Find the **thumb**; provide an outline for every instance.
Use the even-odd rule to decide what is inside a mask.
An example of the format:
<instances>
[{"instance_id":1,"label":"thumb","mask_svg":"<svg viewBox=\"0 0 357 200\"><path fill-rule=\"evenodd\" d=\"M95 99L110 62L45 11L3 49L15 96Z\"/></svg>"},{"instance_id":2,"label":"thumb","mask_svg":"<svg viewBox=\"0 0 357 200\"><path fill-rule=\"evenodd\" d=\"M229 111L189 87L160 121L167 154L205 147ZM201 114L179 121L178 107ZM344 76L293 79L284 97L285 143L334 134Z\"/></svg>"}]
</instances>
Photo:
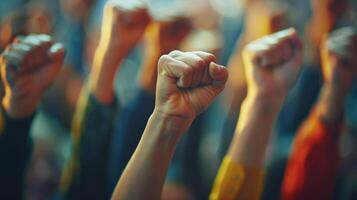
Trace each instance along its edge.
<instances>
[{"instance_id":1,"label":"thumb","mask_svg":"<svg viewBox=\"0 0 357 200\"><path fill-rule=\"evenodd\" d=\"M219 89L223 89L226 82L228 78L228 72L227 68L221 65L219 65L213 62L211 62L209 66L209 75L212 79L213 80L212 85L212 87Z\"/></svg>"}]
</instances>

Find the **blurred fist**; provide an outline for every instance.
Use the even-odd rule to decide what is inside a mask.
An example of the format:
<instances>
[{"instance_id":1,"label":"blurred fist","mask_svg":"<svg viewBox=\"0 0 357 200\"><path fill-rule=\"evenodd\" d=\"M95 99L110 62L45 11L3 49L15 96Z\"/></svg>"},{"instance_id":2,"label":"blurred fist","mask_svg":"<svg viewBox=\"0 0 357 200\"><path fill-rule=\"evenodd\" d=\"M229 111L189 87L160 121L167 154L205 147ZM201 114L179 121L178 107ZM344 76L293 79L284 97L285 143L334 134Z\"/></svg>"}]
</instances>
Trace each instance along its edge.
<instances>
[{"instance_id":1,"label":"blurred fist","mask_svg":"<svg viewBox=\"0 0 357 200\"><path fill-rule=\"evenodd\" d=\"M166 54L176 49L179 49L179 47L184 38L188 35L192 28L188 19L186 18L177 18L172 20L164 21L158 21L154 22L148 32L148 46L149 48L153 47L162 54Z\"/></svg>"},{"instance_id":2,"label":"blurred fist","mask_svg":"<svg viewBox=\"0 0 357 200\"><path fill-rule=\"evenodd\" d=\"M357 33L355 29L351 27L346 27L332 32L324 42L322 46L321 53L322 62L323 66L323 73L325 82L330 83L342 90L346 90L350 89L350 88L357 77Z\"/></svg>"},{"instance_id":3,"label":"blurred fist","mask_svg":"<svg viewBox=\"0 0 357 200\"><path fill-rule=\"evenodd\" d=\"M265 97L274 98L284 98L290 88L294 83L299 73L302 63L302 49L301 42L295 30L293 29L287 29L271 35L266 36L250 43L246 46L243 52L243 59L245 67L245 71L247 80L248 94L250 93L262 95Z\"/></svg>"},{"instance_id":4,"label":"blurred fist","mask_svg":"<svg viewBox=\"0 0 357 200\"><path fill-rule=\"evenodd\" d=\"M129 6L123 3L115 1L108 1L104 9L104 11L102 27L101 44L107 47L114 47L113 51L125 51L126 54L134 47L141 38L150 20L148 13L144 5L140 4L135 4Z\"/></svg>"},{"instance_id":5,"label":"blurred fist","mask_svg":"<svg viewBox=\"0 0 357 200\"><path fill-rule=\"evenodd\" d=\"M191 120L208 107L219 93L224 89L225 83L228 77L228 73L226 68L215 63L214 64L215 58L212 54L197 51L195 52L188 52L174 51L169 54L161 57L158 64L158 74L155 111L159 112L167 116L179 117L179 118Z\"/></svg>"},{"instance_id":6,"label":"blurred fist","mask_svg":"<svg viewBox=\"0 0 357 200\"><path fill-rule=\"evenodd\" d=\"M45 90L53 83L59 71L63 61L65 52L63 47L61 44L53 42L51 37L47 35L31 35L23 37L17 37L14 43L10 44L5 51L1 54L0 61L2 83L5 89L5 95L2 101L2 105L9 116L15 118L20 118L30 116L35 111L37 104Z\"/></svg>"}]
</instances>

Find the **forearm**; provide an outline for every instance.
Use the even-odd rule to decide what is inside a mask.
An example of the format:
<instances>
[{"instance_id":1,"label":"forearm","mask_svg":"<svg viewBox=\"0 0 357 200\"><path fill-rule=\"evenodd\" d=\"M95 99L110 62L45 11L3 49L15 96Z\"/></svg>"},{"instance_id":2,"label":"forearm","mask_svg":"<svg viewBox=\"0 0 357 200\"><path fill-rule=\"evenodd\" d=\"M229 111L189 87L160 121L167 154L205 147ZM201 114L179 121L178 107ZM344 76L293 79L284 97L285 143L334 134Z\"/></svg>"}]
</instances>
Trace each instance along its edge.
<instances>
[{"instance_id":1,"label":"forearm","mask_svg":"<svg viewBox=\"0 0 357 200\"><path fill-rule=\"evenodd\" d=\"M89 93L87 88L83 88L81 93L73 119L71 130L72 136L72 155L71 159L65 167L64 172L61 178L60 189L67 197L74 198L104 198L105 194L107 166L108 161L109 147L111 136L113 132L113 121L118 109L115 101L109 105L102 104L93 96Z\"/></svg>"},{"instance_id":2,"label":"forearm","mask_svg":"<svg viewBox=\"0 0 357 200\"><path fill-rule=\"evenodd\" d=\"M210 200L220 200L247 199L258 200L262 191L264 178L264 170L263 168L265 152L269 139L271 130L275 119L278 113L282 101L267 101L267 98L260 97L253 95L249 95L243 102L238 123L235 134L228 153L222 163L218 174L215 181L213 189L210 196Z\"/></svg>"},{"instance_id":3,"label":"forearm","mask_svg":"<svg viewBox=\"0 0 357 200\"><path fill-rule=\"evenodd\" d=\"M252 96L248 96L243 102L239 119L233 141L228 152L227 156L231 157L234 162L242 164L247 166L258 167L262 168L264 165L264 159L266 147L267 147L273 124L280 109L282 100L272 101L267 101L266 98L253 95Z\"/></svg>"},{"instance_id":4,"label":"forearm","mask_svg":"<svg viewBox=\"0 0 357 200\"><path fill-rule=\"evenodd\" d=\"M349 92L338 88L335 86L331 84L325 83L322 88L321 91L318 102L316 106L316 111L319 116L326 124L329 124L333 125L342 121L345 104L345 98L348 93Z\"/></svg>"},{"instance_id":5,"label":"forearm","mask_svg":"<svg viewBox=\"0 0 357 200\"><path fill-rule=\"evenodd\" d=\"M156 48L149 48L146 52L145 58L143 59L142 70L140 71L139 78L139 84L142 89L149 93L153 95L155 94L156 87L157 73L157 64L160 57L160 56L164 54L162 53Z\"/></svg>"},{"instance_id":6,"label":"forearm","mask_svg":"<svg viewBox=\"0 0 357 200\"><path fill-rule=\"evenodd\" d=\"M141 140L137 148L122 175L113 194L112 199L160 199L162 188L170 161L174 153L179 137L189 126L192 122L180 118L165 116L155 111L150 118L147 125Z\"/></svg>"},{"instance_id":7,"label":"forearm","mask_svg":"<svg viewBox=\"0 0 357 200\"><path fill-rule=\"evenodd\" d=\"M102 44L99 44L94 57L93 64L89 78L88 82L90 91L101 103L108 104L112 103L114 98L114 82L117 70L122 60L127 54L123 51L116 51L121 48L108 47Z\"/></svg>"}]
</instances>

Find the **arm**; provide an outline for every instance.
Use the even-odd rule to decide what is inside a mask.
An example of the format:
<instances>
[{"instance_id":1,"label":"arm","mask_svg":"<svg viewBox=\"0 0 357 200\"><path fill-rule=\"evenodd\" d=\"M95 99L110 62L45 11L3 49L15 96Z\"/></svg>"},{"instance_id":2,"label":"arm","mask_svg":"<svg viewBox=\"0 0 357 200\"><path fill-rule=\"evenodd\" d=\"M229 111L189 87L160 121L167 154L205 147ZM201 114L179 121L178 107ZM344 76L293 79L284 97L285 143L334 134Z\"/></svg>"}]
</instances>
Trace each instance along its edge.
<instances>
[{"instance_id":1,"label":"arm","mask_svg":"<svg viewBox=\"0 0 357 200\"><path fill-rule=\"evenodd\" d=\"M271 133L272 127L280 109L283 101L298 75L301 64L301 44L296 32L292 29L288 29L265 37L261 39L248 44L243 53L245 67L247 80L247 96L242 105L239 119L234 137L229 150L222 164L218 174L211 194L209 199L259 199L263 184L264 172L264 162L266 150Z\"/></svg>"},{"instance_id":2,"label":"arm","mask_svg":"<svg viewBox=\"0 0 357 200\"><path fill-rule=\"evenodd\" d=\"M307 120L299 130L295 140L291 156L288 162L282 187L282 198L287 200L291 199L331 199L334 193L335 183L339 161L338 142L340 129L343 121L343 114L345 106L345 100L356 78L357 71L356 68L357 64L356 60L353 56L357 50L356 35L356 31L346 28L333 32L322 48L322 58L324 77L325 81L318 100L313 111Z\"/></svg>"},{"instance_id":3,"label":"arm","mask_svg":"<svg viewBox=\"0 0 357 200\"><path fill-rule=\"evenodd\" d=\"M167 55L161 56L158 66L158 77L156 95L155 109L149 120L140 142L137 148L122 175L113 193L112 199L160 199L162 189L168 166L175 150L176 145L182 135L189 127L195 117L209 106L217 95L222 91L228 75L225 68L216 64L212 63L215 59L213 55L202 52L191 52L185 53L178 51L174 51Z\"/></svg>"},{"instance_id":4,"label":"arm","mask_svg":"<svg viewBox=\"0 0 357 200\"><path fill-rule=\"evenodd\" d=\"M118 179L136 148L143 133L148 120L154 108L157 74L157 64L161 55L169 53L170 51L178 48L180 43L189 32L190 28L185 19L172 19L172 21L162 22L152 21L146 29L145 40L145 52L142 66L139 75L139 89L138 93L126 106L122 108L119 117L117 126L112 139L110 161L110 192L114 189Z\"/></svg>"},{"instance_id":5,"label":"arm","mask_svg":"<svg viewBox=\"0 0 357 200\"><path fill-rule=\"evenodd\" d=\"M1 189L0 194L0 199L21 199L23 194L23 184L27 162L31 154L31 142L29 132L31 124L37 105L46 89L54 80L62 64L64 57L64 48L59 44L54 44L50 36L44 35L31 35L17 38L15 43L9 45L7 49L1 54L0 61L0 66L2 83L5 89L5 95L2 101L1 120L0 143L0 185Z\"/></svg>"},{"instance_id":6,"label":"arm","mask_svg":"<svg viewBox=\"0 0 357 200\"><path fill-rule=\"evenodd\" d=\"M140 39L149 21L149 17L146 10L142 7L137 7L130 9L124 8L120 4L113 2L108 2L105 7L102 26L100 41L95 53L92 69L88 80L81 93L71 127L73 146L72 158L67 165L62 176L60 187L60 192L70 198L90 198L101 199L107 197L106 191L107 177L107 164L109 160L109 149L111 138L113 131L113 123L117 109L117 103L114 97L114 79L121 62L130 52L135 46ZM122 20L124 16L128 20Z\"/></svg>"},{"instance_id":7,"label":"arm","mask_svg":"<svg viewBox=\"0 0 357 200\"><path fill-rule=\"evenodd\" d=\"M32 146L29 133L30 127L33 117L33 116L28 117L20 119L12 119L4 113L2 111L1 116L3 125L2 127L2 131L0 134L0 162L2 163L0 169L0 188L1 186L0 195L0 199L19 199L23 198L23 187L24 179L27 163L31 154L31 150Z\"/></svg>"}]
</instances>

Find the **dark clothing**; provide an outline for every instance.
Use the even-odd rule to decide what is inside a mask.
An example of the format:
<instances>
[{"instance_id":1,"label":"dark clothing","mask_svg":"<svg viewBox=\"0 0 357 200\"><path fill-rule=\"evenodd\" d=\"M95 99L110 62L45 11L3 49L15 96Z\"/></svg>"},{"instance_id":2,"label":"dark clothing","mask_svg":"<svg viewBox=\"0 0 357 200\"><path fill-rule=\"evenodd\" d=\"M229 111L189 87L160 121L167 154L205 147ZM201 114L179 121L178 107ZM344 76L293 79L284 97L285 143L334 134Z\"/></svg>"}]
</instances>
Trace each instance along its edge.
<instances>
[{"instance_id":1,"label":"dark clothing","mask_svg":"<svg viewBox=\"0 0 357 200\"><path fill-rule=\"evenodd\" d=\"M74 118L72 126L72 139L73 145L72 154L72 158L63 174L61 182L61 192L65 197L65 199L104 199L106 190L109 146L113 130L113 124L115 113L117 113L117 105L115 101L112 105L103 105L85 91L81 95Z\"/></svg>"},{"instance_id":2,"label":"dark clothing","mask_svg":"<svg viewBox=\"0 0 357 200\"><path fill-rule=\"evenodd\" d=\"M15 200L23 198L24 184L24 180L26 168L27 163L31 154L32 143L31 142L29 132L31 124L33 119L33 115L30 117L18 120L12 119L3 112L2 113L2 130L0 134L0 199L8 199Z\"/></svg>"},{"instance_id":3,"label":"dark clothing","mask_svg":"<svg viewBox=\"0 0 357 200\"><path fill-rule=\"evenodd\" d=\"M108 163L109 171L109 184L108 191L109 195L113 191L116 184L126 165L130 159L138 144L144 131L147 122L154 109L155 99L154 95L150 94L143 90L139 90L135 97L124 107L122 109L118 117L113 138L111 143L110 156L109 165Z\"/></svg>"}]
</instances>

